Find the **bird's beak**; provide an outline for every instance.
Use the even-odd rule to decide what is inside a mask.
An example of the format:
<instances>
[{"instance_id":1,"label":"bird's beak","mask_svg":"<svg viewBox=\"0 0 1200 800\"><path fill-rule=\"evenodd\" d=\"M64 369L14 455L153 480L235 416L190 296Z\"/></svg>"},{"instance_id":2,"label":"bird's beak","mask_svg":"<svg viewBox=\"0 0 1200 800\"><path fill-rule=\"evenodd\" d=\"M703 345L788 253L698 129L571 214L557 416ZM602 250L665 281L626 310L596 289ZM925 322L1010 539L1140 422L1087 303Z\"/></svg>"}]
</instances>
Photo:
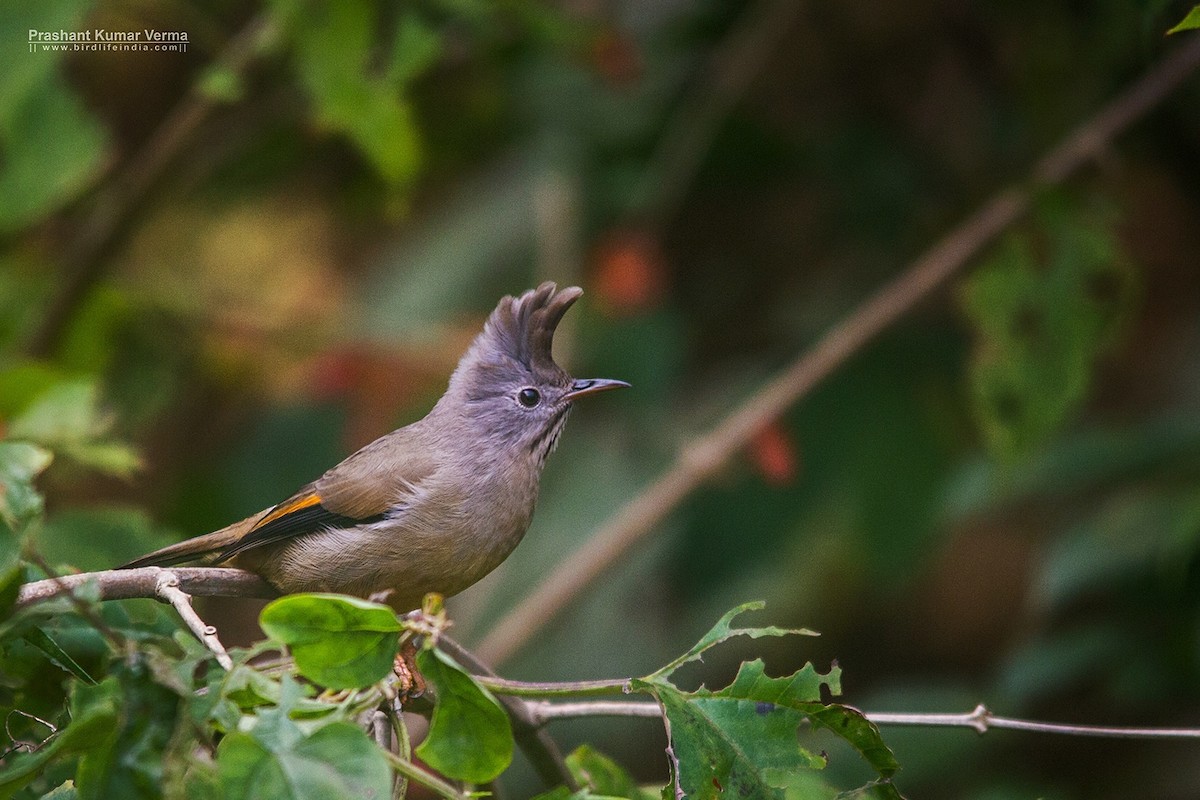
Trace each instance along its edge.
<instances>
[{"instance_id":1,"label":"bird's beak","mask_svg":"<svg viewBox=\"0 0 1200 800\"><path fill-rule=\"evenodd\" d=\"M612 379L578 379L573 382L570 390L565 394L563 399L569 402L584 396L619 388L629 388L630 384L624 381Z\"/></svg>"}]
</instances>

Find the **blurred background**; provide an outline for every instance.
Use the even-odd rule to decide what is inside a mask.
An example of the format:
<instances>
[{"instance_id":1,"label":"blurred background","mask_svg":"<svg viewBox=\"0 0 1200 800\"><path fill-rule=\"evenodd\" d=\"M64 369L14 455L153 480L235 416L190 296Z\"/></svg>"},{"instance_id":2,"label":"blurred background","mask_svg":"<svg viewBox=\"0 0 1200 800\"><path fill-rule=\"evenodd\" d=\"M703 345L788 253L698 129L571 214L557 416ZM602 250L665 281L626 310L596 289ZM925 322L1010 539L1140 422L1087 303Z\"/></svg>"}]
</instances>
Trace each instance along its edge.
<instances>
[{"instance_id":1,"label":"blurred background","mask_svg":"<svg viewBox=\"0 0 1200 800\"><path fill-rule=\"evenodd\" d=\"M48 397L66 419L86 408L91 444L65 450L44 478L49 515L38 541L50 562L82 570L105 568L162 544L217 528L278 501L361 445L424 414L496 299L550 279L587 290L556 342L557 359L576 374L623 378L635 386L578 408L546 473L534 527L506 565L451 603L458 639L471 646L678 454L998 190L1021 180L1038 157L1194 32L1164 38L1191 2L810 2L430 0L402 4L145 0L57 0L0 7L0 428ZM1200 75L1125 133L1095 166L1037 196L1033 209L954 281L853 357L792 410L750 440L736 463L690 497L640 546L500 670L508 677L545 680L643 675L681 652L734 603L766 599L754 623L814 627L822 637L735 643L693 676L719 687L751 653L764 653L773 672L840 663L846 702L866 710L966 712L982 701L998 714L1078 723L1200 726ZM1189 798L1200 794L1196 744L887 728L908 795L931 798ZM553 727L565 747L589 740L652 782L667 776L659 722L609 719ZM186 51L27 51L26 30L185 31ZM207 614L235 644L253 638L254 608L244 603ZM832 771L865 776L853 756L828 743ZM516 797L538 786L521 764L506 781Z\"/></svg>"}]
</instances>

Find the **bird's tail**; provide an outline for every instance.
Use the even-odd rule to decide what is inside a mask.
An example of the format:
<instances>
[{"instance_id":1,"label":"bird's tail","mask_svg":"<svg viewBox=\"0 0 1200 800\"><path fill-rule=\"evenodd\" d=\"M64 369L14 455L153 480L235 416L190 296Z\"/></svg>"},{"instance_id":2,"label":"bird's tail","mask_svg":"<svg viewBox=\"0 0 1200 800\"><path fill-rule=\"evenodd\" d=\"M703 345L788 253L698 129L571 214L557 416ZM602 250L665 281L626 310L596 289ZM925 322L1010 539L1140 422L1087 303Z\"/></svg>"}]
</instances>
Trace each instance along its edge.
<instances>
[{"instance_id":1,"label":"bird's tail","mask_svg":"<svg viewBox=\"0 0 1200 800\"><path fill-rule=\"evenodd\" d=\"M214 560L219 553L238 541L256 517L252 517L217 531L182 541L162 548L120 565L117 569L129 569L150 566L168 567L188 562L207 559Z\"/></svg>"}]
</instances>

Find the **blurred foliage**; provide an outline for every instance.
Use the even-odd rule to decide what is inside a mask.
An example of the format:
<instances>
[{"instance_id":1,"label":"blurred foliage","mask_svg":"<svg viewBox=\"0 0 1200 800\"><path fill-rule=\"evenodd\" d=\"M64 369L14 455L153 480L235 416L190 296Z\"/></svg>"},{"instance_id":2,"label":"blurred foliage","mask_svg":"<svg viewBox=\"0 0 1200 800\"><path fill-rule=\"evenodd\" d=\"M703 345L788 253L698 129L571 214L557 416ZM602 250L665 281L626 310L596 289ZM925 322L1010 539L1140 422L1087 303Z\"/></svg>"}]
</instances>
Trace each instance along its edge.
<instances>
[{"instance_id":1,"label":"blurred foliage","mask_svg":"<svg viewBox=\"0 0 1200 800\"><path fill-rule=\"evenodd\" d=\"M1086 398L1097 359L1117 336L1118 324L1129 317L1134 272L1118 249L1109 224L1044 202L1035 235L1010 234L990 260L980 266L963 286L963 308L977 329L978 340L971 375L975 411L988 445L1000 458L1011 459L1028 454L1055 432Z\"/></svg>"},{"instance_id":2,"label":"blurred foliage","mask_svg":"<svg viewBox=\"0 0 1200 800\"><path fill-rule=\"evenodd\" d=\"M89 113L77 93L64 78L61 67L65 56L57 52L43 53L34 58L16 43L28 40L27 31L76 30L82 28L91 0L56 0L31 6L17 13L10 6L0 17L0 37L11 44L0 55L0 146L4 156L0 164L0 234L12 234L85 193L100 171L106 154L107 137L102 124Z\"/></svg>"},{"instance_id":3,"label":"blurred foliage","mask_svg":"<svg viewBox=\"0 0 1200 800\"><path fill-rule=\"evenodd\" d=\"M720 418L862 299L1170 49L1187 44L1192 2L1074 4L804 3L729 114L711 123L689 106L688 89L727 78L708 72L763 5L741 2L543 4L534 0L227 4L55 0L0 7L0 610L11 610L29 547L55 568L101 569L184 535L199 534L277 501L357 447L426 410L495 298L548 277L589 290L560 333L558 357L576 373L629 379L637 390L579 411L548 469L530 538L495 574L450 604L461 637L472 641L669 461L682 443ZM944 296L863 350L747 447L744 459L694 496L632 557L503 673L542 680L651 674L726 608L765 595L784 623L821 629L818 640L761 639L765 675L797 675L806 661L838 662L856 707L963 712L982 700L999 713L1097 723L1191 724L1200 708L1200 641L1196 629L1200 550L1200 277L1194 261L1200 246L1200 84L1193 78L1083 175L1044 197ZM0 680L10 737L46 746L22 759L44 769L37 790L135 796L154 785L204 798L260 769L285 780L324 758L363 760L364 781L380 773L363 737L328 720L300 686L235 670L207 706L189 691L204 653L150 604L102 604L100 618L141 642L142 659L109 661L111 642L60 603L5 631ZM889 733L905 789L923 797L1184 797L1196 794L1200 775L1166 747L908 730ZM663 732L627 720L562 723L552 731L575 751L589 793L633 796L632 786L664 783ZM28 29L187 30L187 53L27 50ZM147 758L185 744L164 734L185 719L237 720L264 722L233 738L213 767ZM804 733L804 749L830 755L820 778L796 777L786 796L806 797L878 778L841 738ZM130 170L158 156L168 164L160 178L124 203ZM501 779L517 797L541 791L520 756ZM739 657L710 652L714 686L737 686ZM200 101L214 106L176 142L165 122ZM225 50L255 23L265 32L240 65ZM691 141L702 150L692 171L663 169ZM87 237L111 214L114 236L88 256ZM260 635L233 617L210 620L250 641ZM49 311L81 286L58 323ZM78 759L81 786L65 784Z\"/></svg>"}]
</instances>

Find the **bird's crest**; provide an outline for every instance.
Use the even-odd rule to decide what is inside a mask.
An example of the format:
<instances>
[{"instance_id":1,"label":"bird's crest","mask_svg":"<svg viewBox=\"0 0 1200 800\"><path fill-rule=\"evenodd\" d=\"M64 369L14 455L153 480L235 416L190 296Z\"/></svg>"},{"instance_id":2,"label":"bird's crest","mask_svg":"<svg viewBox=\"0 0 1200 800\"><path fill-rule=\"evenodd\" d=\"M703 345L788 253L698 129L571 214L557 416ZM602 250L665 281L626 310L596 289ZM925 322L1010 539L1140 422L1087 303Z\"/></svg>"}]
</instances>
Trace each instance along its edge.
<instances>
[{"instance_id":1,"label":"bird's crest","mask_svg":"<svg viewBox=\"0 0 1200 800\"><path fill-rule=\"evenodd\" d=\"M579 287L569 287L559 290L554 282L546 282L518 297L508 296L502 298L488 319L481 340L487 339L506 356L518 362L534 372L553 372L559 369L552 359L552 346L554 333L567 310L583 293Z\"/></svg>"}]
</instances>

